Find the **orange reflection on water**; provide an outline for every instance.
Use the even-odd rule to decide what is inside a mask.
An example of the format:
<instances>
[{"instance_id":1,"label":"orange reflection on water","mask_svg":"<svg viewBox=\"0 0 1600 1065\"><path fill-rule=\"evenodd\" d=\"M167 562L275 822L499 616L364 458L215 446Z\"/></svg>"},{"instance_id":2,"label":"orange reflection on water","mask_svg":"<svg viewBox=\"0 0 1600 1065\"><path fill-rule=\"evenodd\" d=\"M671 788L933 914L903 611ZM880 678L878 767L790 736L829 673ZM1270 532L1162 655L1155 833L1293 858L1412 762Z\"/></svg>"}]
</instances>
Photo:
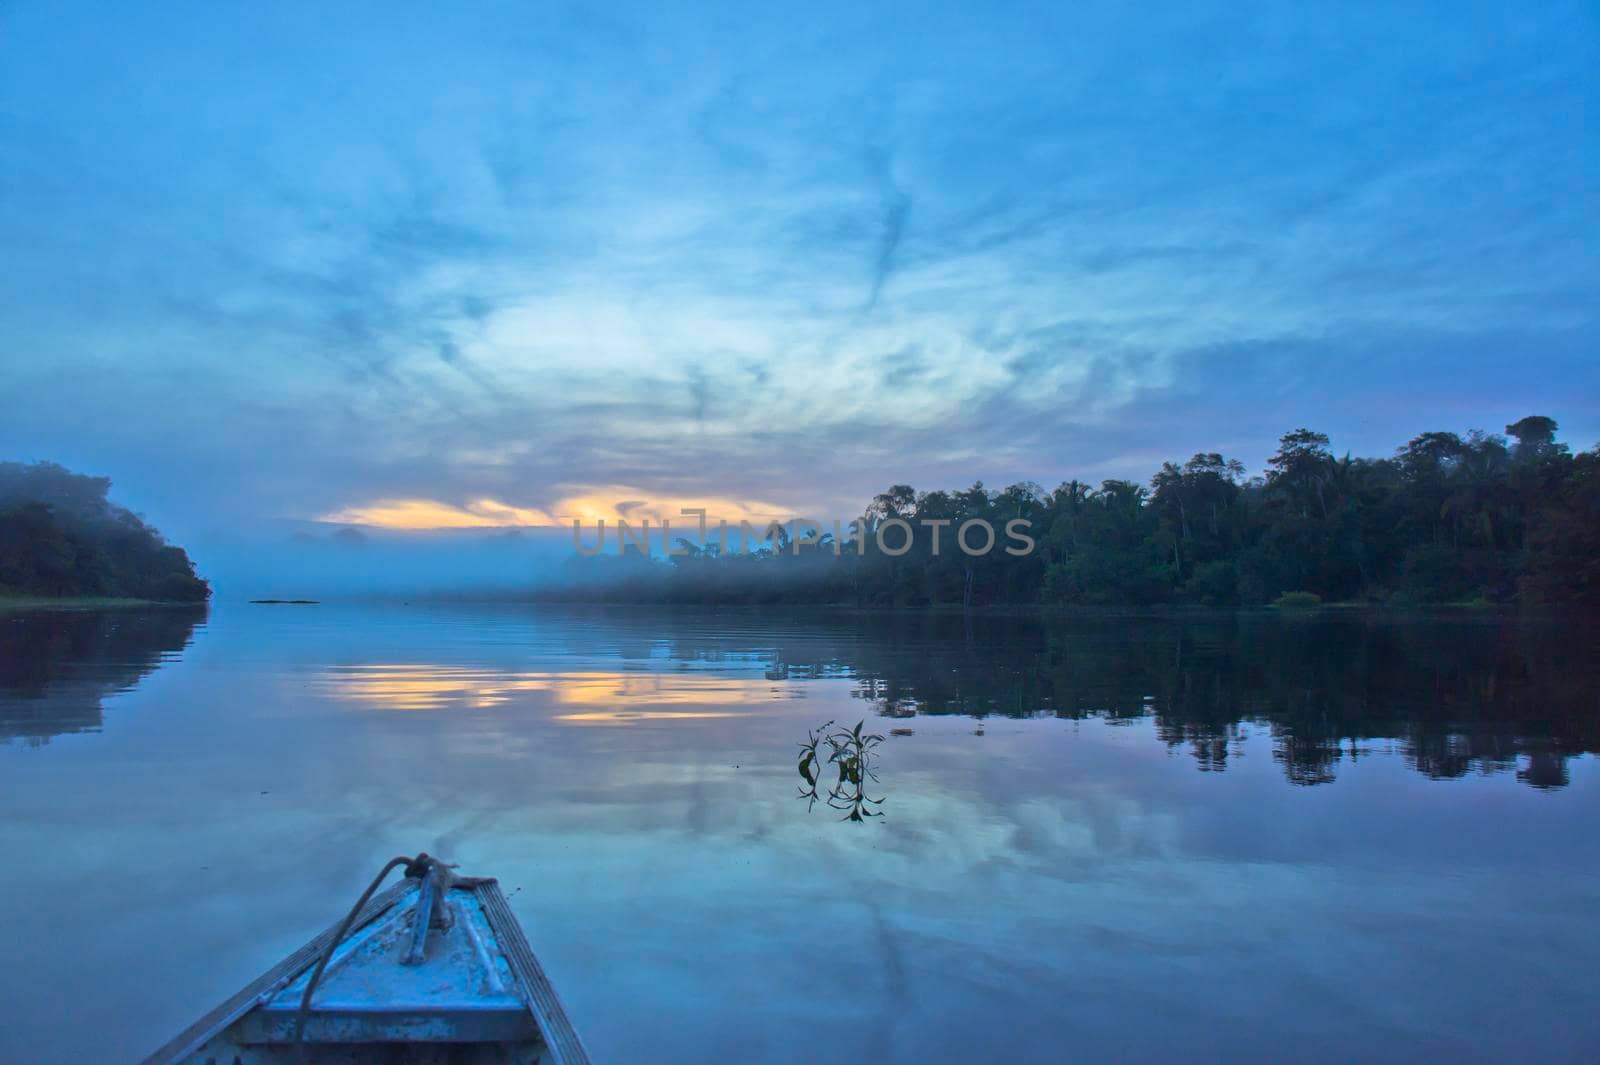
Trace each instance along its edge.
<instances>
[{"instance_id":1,"label":"orange reflection on water","mask_svg":"<svg viewBox=\"0 0 1600 1065\"><path fill-rule=\"evenodd\" d=\"M433 710L454 707L488 708L504 704L521 692L550 690L550 675L418 664L385 664L379 665L342 667L326 672L321 680L334 697L385 709L402 710Z\"/></svg>"},{"instance_id":2,"label":"orange reflection on water","mask_svg":"<svg viewBox=\"0 0 1600 1065\"><path fill-rule=\"evenodd\" d=\"M775 687L765 679L696 674L664 674L611 671L547 672L405 663L349 666L330 669L321 676L321 684L333 697L381 709L412 711L443 710L457 708L485 709L505 705L530 692L545 692L556 705L580 707L579 712L557 715L556 720L588 724L621 724L645 720L697 719L734 716L736 711L699 709L651 710L656 706L736 706L777 698Z\"/></svg>"},{"instance_id":3,"label":"orange reflection on water","mask_svg":"<svg viewBox=\"0 0 1600 1065\"><path fill-rule=\"evenodd\" d=\"M554 690L560 702L567 705L605 706L617 703L734 705L772 698L772 683L763 679L687 673L668 674L652 673L589 672L545 675L560 680Z\"/></svg>"},{"instance_id":4,"label":"orange reflection on water","mask_svg":"<svg viewBox=\"0 0 1600 1065\"><path fill-rule=\"evenodd\" d=\"M739 716L733 711L679 711L675 712L616 710L612 711L594 711L557 715L555 720L578 724L603 725L626 725L643 721L728 718Z\"/></svg>"}]
</instances>

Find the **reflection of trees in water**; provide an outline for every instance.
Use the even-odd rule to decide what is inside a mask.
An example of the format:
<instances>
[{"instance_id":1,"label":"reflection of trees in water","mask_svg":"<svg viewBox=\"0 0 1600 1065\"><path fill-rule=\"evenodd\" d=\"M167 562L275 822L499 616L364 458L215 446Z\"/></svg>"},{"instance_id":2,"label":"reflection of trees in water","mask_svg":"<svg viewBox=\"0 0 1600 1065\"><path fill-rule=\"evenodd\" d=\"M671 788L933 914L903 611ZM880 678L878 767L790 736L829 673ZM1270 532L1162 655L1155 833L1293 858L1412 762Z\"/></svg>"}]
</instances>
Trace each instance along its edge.
<instances>
[{"instance_id":1,"label":"reflection of trees in water","mask_svg":"<svg viewBox=\"0 0 1600 1065\"><path fill-rule=\"evenodd\" d=\"M1238 754L1251 727L1266 727L1288 780L1305 785L1332 781L1340 762L1394 747L1419 771L1436 779L1517 769L1517 778L1535 787L1564 786L1570 756L1600 750L1600 632L1592 621L1547 622L1492 617L1418 618L1326 614L1294 620L1262 615L983 617L971 623L950 615L846 615L783 628L764 638L763 661L774 679L846 675L855 678L856 694L887 717L950 714L1097 718L1113 722L1150 719L1165 744L1190 748L1200 769L1219 772ZM732 651L721 639L680 640L676 653L693 659Z\"/></svg>"},{"instance_id":2,"label":"reflection of trees in water","mask_svg":"<svg viewBox=\"0 0 1600 1065\"><path fill-rule=\"evenodd\" d=\"M31 745L43 745L54 735L98 730L102 723L102 701L108 695L128 690L188 645L196 627L207 617L205 608L174 607L148 610L122 609L99 611L32 611L0 615L0 741L19 739Z\"/></svg>"}]
</instances>

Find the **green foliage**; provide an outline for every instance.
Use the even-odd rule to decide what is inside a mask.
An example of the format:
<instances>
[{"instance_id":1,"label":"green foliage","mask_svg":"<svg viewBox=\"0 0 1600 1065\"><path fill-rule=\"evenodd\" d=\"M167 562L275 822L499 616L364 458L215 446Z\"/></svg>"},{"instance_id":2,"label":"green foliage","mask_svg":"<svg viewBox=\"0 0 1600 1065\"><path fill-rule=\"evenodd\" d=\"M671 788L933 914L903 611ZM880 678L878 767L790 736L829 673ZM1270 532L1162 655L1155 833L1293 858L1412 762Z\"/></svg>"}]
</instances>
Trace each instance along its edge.
<instances>
[{"instance_id":1,"label":"green foliage","mask_svg":"<svg viewBox=\"0 0 1600 1065\"><path fill-rule=\"evenodd\" d=\"M171 545L133 513L108 501L109 479L77 475L53 463L22 464L0 462L0 592L53 596L98 596L201 603L211 595L208 583L197 576L184 550Z\"/></svg>"},{"instance_id":2,"label":"green foliage","mask_svg":"<svg viewBox=\"0 0 1600 1065\"><path fill-rule=\"evenodd\" d=\"M1237 565L1231 560L1223 559L1200 564L1183 588L1183 599L1213 607L1227 607L1239 604L1241 591Z\"/></svg>"},{"instance_id":3,"label":"green foliage","mask_svg":"<svg viewBox=\"0 0 1600 1065\"><path fill-rule=\"evenodd\" d=\"M1407 601L1419 603L1442 603L1462 600L1477 594L1463 552L1446 544L1428 543L1412 547L1405 555L1398 589Z\"/></svg>"},{"instance_id":4,"label":"green foliage","mask_svg":"<svg viewBox=\"0 0 1600 1065\"><path fill-rule=\"evenodd\" d=\"M1600 447L1563 464L1563 473L1552 504L1540 508L1531 516L1520 586L1523 597L1530 601L1555 604L1595 606L1600 603Z\"/></svg>"},{"instance_id":5,"label":"green foliage","mask_svg":"<svg viewBox=\"0 0 1600 1065\"><path fill-rule=\"evenodd\" d=\"M873 606L1036 604L1075 606L1190 604L1217 607L1265 605L1288 592L1305 592L1325 601L1379 601L1393 603L1527 602L1600 607L1600 463L1593 451L1575 456L1555 440L1556 422L1534 415L1506 428L1517 443L1486 433L1421 433L1388 458L1335 457L1324 434L1301 428L1285 435L1263 478L1247 479L1242 465L1212 451L1164 464L1147 485L1107 479L1097 488L1072 480L1048 492L1033 484L918 493L902 483L875 497L853 532L796 550L785 540L751 551L692 548L689 555L664 562L642 557L581 559L566 584L542 590L546 597L699 603L837 603ZM976 558L959 550L954 538L963 521L985 520L998 532L997 548ZM909 523L916 532L911 550L899 556L881 550L877 534L890 521ZM1020 518L1030 522L1034 551L1007 555L1006 522ZM901 544L904 530L892 526L884 539L892 551Z\"/></svg>"},{"instance_id":6,"label":"green foliage","mask_svg":"<svg viewBox=\"0 0 1600 1065\"><path fill-rule=\"evenodd\" d=\"M882 804L884 799L868 797L865 790L868 779L876 783L876 749L886 738L880 734L865 733L864 720L848 730L830 721L810 733L806 742L802 744L797 770L807 785L800 789L800 797L808 799L808 809L820 799L831 808L845 813L843 820L861 822L883 814L872 808ZM824 794L822 775L824 765L835 766L837 778Z\"/></svg>"},{"instance_id":7,"label":"green foliage","mask_svg":"<svg viewBox=\"0 0 1600 1065\"><path fill-rule=\"evenodd\" d=\"M1275 608L1291 610L1300 610L1315 609L1321 606L1322 598L1317 594L1305 591L1292 591L1284 593L1276 598L1272 604Z\"/></svg>"}]
</instances>

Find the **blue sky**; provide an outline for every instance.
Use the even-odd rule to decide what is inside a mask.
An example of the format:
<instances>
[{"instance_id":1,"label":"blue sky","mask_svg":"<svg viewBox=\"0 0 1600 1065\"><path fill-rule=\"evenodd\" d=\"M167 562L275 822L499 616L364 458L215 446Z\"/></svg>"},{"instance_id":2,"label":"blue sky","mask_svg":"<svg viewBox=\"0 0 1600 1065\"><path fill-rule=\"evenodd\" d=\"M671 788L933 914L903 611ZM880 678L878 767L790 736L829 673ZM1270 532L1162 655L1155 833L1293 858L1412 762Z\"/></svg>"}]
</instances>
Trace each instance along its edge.
<instances>
[{"instance_id":1,"label":"blue sky","mask_svg":"<svg viewBox=\"0 0 1600 1065\"><path fill-rule=\"evenodd\" d=\"M1381 455L1423 429L1497 429L1528 412L1555 416L1576 448L1600 440L1600 254L1597 203L1600 18L1592 4L1182 4L689 6L47 5L15 2L0 11L0 459L53 459L116 479L118 495L178 537L273 517L518 522L641 501L847 517L891 481L929 487L1149 475L1162 460L1216 448L1258 469L1281 432L1304 424L1330 433L1336 450Z\"/></svg>"}]
</instances>

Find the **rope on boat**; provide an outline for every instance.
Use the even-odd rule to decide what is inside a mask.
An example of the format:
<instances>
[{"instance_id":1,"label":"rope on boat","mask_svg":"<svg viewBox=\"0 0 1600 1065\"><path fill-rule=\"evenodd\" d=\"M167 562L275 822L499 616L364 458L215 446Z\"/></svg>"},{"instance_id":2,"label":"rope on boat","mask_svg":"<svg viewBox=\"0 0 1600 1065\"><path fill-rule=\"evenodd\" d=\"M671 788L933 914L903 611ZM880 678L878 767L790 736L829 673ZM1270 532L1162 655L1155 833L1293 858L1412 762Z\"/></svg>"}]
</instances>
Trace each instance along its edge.
<instances>
[{"instance_id":1,"label":"rope on boat","mask_svg":"<svg viewBox=\"0 0 1600 1065\"><path fill-rule=\"evenodd\" d=\"M303 1036L311 1000L318 983L338 945L345 939L355 919L381 884L396 867L405 866L405 878L423 879L438 861L424 852L414 856L397 856L385 864L353 906L323 950L306 986L296 1016L292 1044L296 1046L303 1061L304 1047Z\"/></svg>"}]
</instances>

